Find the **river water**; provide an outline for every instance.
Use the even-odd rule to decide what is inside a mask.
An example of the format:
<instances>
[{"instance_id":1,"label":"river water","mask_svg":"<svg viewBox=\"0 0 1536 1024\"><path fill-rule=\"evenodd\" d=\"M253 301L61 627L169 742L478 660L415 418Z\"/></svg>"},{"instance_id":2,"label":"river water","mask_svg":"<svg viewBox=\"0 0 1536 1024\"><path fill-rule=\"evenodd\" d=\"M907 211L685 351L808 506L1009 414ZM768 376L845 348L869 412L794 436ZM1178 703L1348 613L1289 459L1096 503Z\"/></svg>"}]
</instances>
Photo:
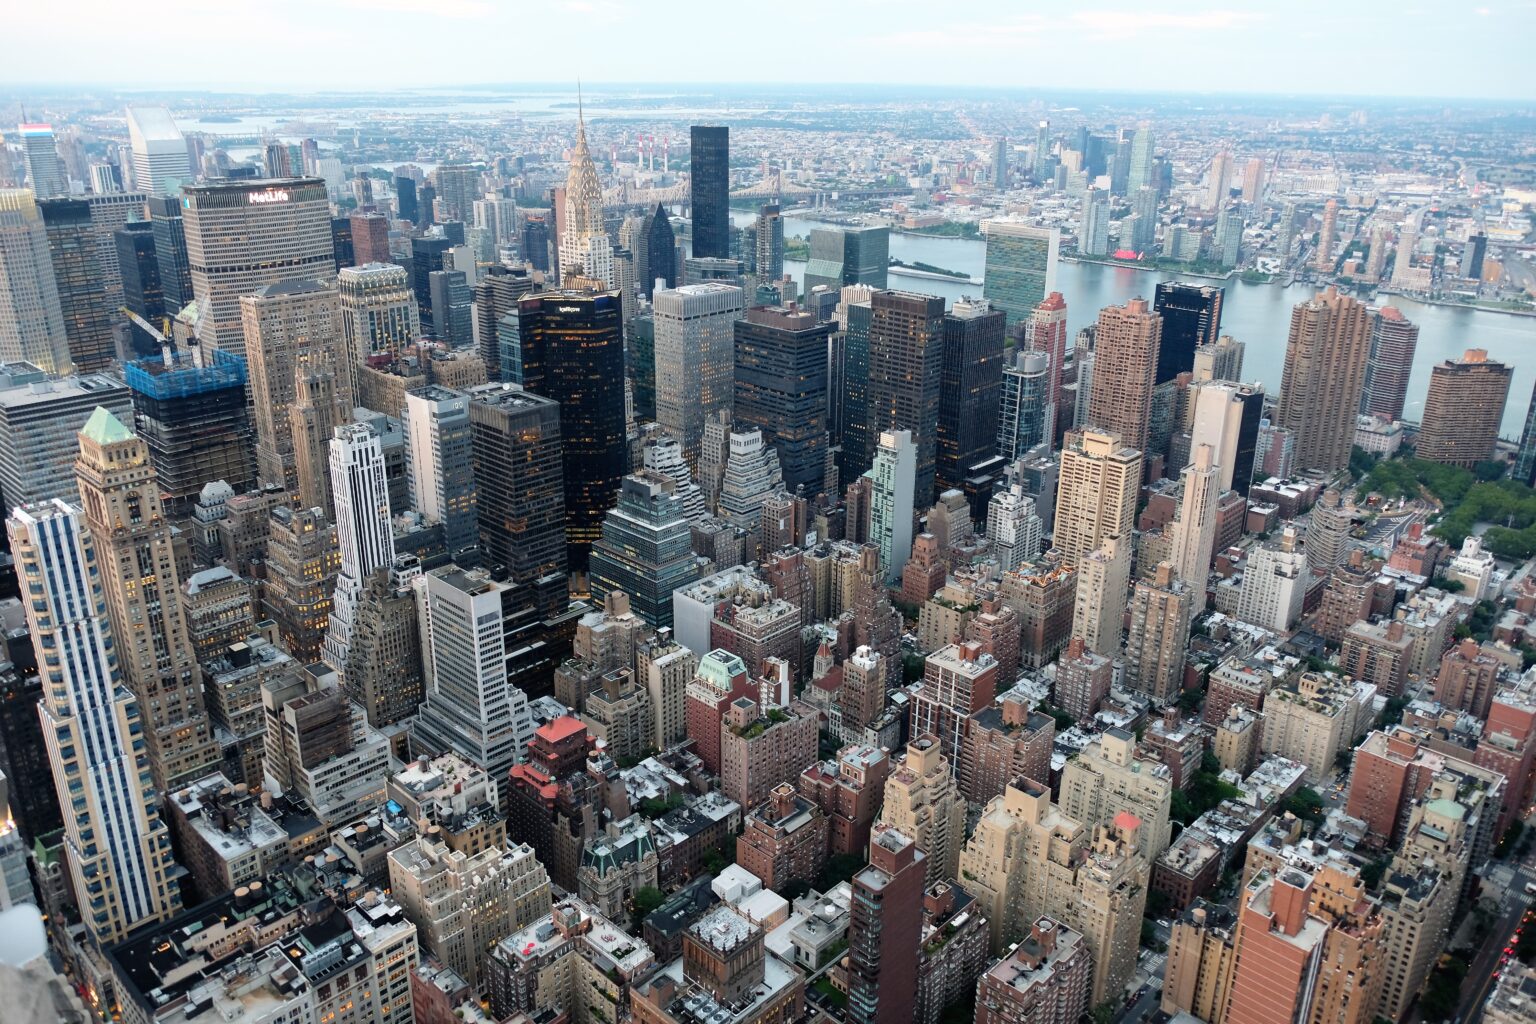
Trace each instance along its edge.
<instances>
[{"instance_id":1,"label":"river water","mask_svg":"<svg viewBox=\"0 0 1536 1024\"><path fill-rule=\"evenodd\" d=\"M1421 328L1404 416L1415 421L1421 416L1431 365L1472 348L1485 348L1491 357L1514 365L1513 381L1504 412L1501 435L1518 440L1536 379L1536 319L1473 309L1423 304L1395 295L1387 299ZM1221 331L1245 343L1244 380L1261 383L1269 393L1278 395L1291 308L1316 294L1314 286L1246 284L1234 279L1226 280ZM1088 263L1060 262L1055 286L1068 303L1070 331L1094 322L1100 309L1139 296L1151 300L1156 282L1178 278L1176 274ZM890 255L905 262L921 262L981 279L984 275L984 241L892 233ZM949 301L981 294L982 286L892 275L889 287L942 296ZM810 218L785 216L785 235L808 237L812 227L827 226ZM786 272L802 282L804 263L787 260ZM732 210L733 224L752 223L751 211Z\"/></svg>"}]
</instances>

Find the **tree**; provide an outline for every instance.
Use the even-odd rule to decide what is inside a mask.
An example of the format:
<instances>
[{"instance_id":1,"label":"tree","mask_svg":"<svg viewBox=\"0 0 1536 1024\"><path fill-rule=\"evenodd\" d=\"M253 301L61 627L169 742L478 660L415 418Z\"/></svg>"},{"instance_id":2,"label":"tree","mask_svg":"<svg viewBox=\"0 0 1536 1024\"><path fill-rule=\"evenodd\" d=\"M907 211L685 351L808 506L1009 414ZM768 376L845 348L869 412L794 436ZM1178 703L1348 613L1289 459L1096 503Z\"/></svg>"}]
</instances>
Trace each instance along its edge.
<instances>
[{"instance_id":1,"label":"tree","mask_svg":"<svg viewBox=\"0 0 1536 1024\"><path fill-rule=\"evenodd\" d=\"M666 896L661 890L655 887L645 886L635 891L631 901L633 909L634 920L637 924L657 909L665 902Z\"/></svg>"},{"instance_id":2,"label":"tree","mask_svg":"<svg viewBox=\"0 0 1536 1024\"><path fill-rule=\"evenodd\" d=\"M1281 813L1288 812L1298 818L1317 824L1324 819L1324 802L1322 796L1314 789L1303 787L1294 794L1281 802L1279 809Z\"/></svg>"}]
</instances>

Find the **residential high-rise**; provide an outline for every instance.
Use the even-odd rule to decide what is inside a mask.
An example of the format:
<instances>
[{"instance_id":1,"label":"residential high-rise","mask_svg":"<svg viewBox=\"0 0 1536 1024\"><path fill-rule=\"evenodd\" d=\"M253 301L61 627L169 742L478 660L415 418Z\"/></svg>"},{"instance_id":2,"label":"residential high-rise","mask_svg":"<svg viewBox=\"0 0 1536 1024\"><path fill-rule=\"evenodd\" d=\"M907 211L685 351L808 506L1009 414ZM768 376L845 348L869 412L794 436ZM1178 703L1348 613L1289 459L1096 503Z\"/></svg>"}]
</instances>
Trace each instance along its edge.
<instances>
[{"instance_id":1,"label":"residential high-rise","mask_svg":"<svg viewBox=\"0 0 1536 1024\"><path fill-rule=\"evenodd\" d=\"M1536 476L1536 387L1533 392L1528 408L1515 458L1510 472L1511 478L1529 484ZM0 490L3 490L4 480L0 478Z\"/></svg>"},{"instance_id":2,"label":"residential high-rise","mask_svg":"<svg viewBox=\"0 0 1536 1024\"><path fill-rule=\"evenodd\" d=\"M656 419L681 445L691 471L698 472L705 420L717 412L730 413L735 389L734 356L735 323L743 310L743 294L739 287L718 282L708 282L655 292L653 299L655 339Z\"/></svg>"},{"instance_id":3,"label":"residential high-rise","mask_svg":"<svg viewBox=\"0 0 1536 1024\"><path fill-rule=\"evenodd\" d=\"M1479 462L1492 458L1513 374L1512 366L1488 358L1486 350L1469 348L1459 361L1443 360L1432 367L1417 444L1418 457L1425 460L1470 468Z\"/></svg>"},{"instance_id":4,"label":"residential high-rise","mask_svg":"<svg viewBox=\"0 0 1536 1024\"><path fill-rule=\"evenodd\" d=\"M1076 564L1078 578L1073 611L1072 636L1082 639L1087 649L1101 655L1112 656L1119 651L1131 574L1131 543L1127 536L1112 533L1106 535L1099 546L1082 557Z\"/></svg>"},{"instance_id":5,"label":"residential high-rise","mask_svg":"<svg viewBox=\"0 0 1536 1024\"><path fill-rule=\"evenodd\" d=\"M1153 161L1155 150L1154 146L1155 138L1151 127L1144 124L1136 129L1132 137L1129 168L1126 183L1126 194L1135 196L1142 187L1155 187Z\"/></svg>"},{"instance_id":6,"label":"residential high-rise","mask_svg":"<svg viewBox=\"0 0 1536 1024\"><path fill-rule=\"evenodd\" d=\"M1067 347L1067 305L1061 293L1052 291L1031 312L1028 324L1028 340L1030 349L1047 357L1048 389L1046 401L1049 412L1047 436L1054 438L1060 435L1071 422L1070 410L1063 409L1063 378Z\"/></svg>"},{"instance_id":7,"label":"residential high-rise","mask_svg":"<svg viewBox=\"0 0 1536 1024\"><path fill-rule=\"evenodd\" d=\"M509 585L494 581L481 571L466 571L453 564L424 574L422 584L424 655L430 670L427 695L412 726L413 749L441 752L451 750L497 779L504 779L512 765L522 763L535 728L526 694L508 680L503 624L503 593Z\"/></svg>"},{"instance_id":8,"label":"residential high-rise","mask_svg":"<svg viewBox=\"0 0 1536 1024\"><path fill-rule=\"evenodd\" d=\"M944 302L942 298L901 291L882 291L872 294L866 426L870 438L889 431L910 431L917 450L914 493L917 503L925 507L935 494L938 425L943 363Z\"/></svg>"},{"instance_id":9,"label":"residential high-rise","mask_svg":"<svg viewBox=\"0 0 1536 1024\"><path fill-rule=\"evenodd\" d=\"M337 274L342 334L349 360L360 363L382 356L393 358L416 343L421 334L419 315L409 275L403 267L390 263L365 262L353 267L344 267ZM378 411L397 417L401 410L383 409Z\"/></svg>"},{"instance_id":10,"label":"residential high-rise","mask_svg":"<svg viewBox=\"0 0 1536 1024\"><path fill-rule=\"evenodd\" d=\"M1010 324L1029 320L1034 309L1055 289L1055 276L1060 240L1057 228L1045 228L1007 221L987 221L982 225L986 240L984 296L1005 313Z\"/></svg>"},{"instance_id":11,"label":"residential high-rise","mask_svg":"<svg viewBox=\"0 0 1536 1024\"><path fill-rule=\"evenodd\" d=\"M17 126L22 146L22 156L27 175L28 186L35 196L41 199L69 194L69 185L67 172L57 153L55 134L52 125L44 123L25 123Z\"/></svg>"},{"instance_id":12,"label":"residential high-rise","mask_svg":"<svg viewBox=\"0 0 1536 1024\"><path fill-rule=\"evenodd\" d=\"M1171 563L1163 562L1157 566L1152 579L1137 581L1130 604L1131 618L1125 646L1126 686L1146 694L1160 705L1170 703L1182 692L1185 655L1196 594L1202 596L1199 583L1191 585L1178 578Z\"/></svg>"},{"instance_id":13,"label":"residential high-rise","mask_svg":"<svg viewBox=\"0 0 1536 1024\"><path fill-rule=\"evenodd\" d=\"M690 129L690 205L692 212L692 255L696 257L717 258L730 258L729 187L729 128L722 126L693 125Z\"/></svg>"},{"instance_id":14,"label":"residential high-rise","mask_svg":"<svg viewBox=\"0 0 1536 1024\"><path fill-rule=\"evenodd\" d=\"M329 471L334 504L339 567L324 646L326 663L343 674L349 662L349 647L356 620L356 612L364 585L374 573L393 566L395 555L383 449L378 435L370 426L360 423L336 427L329 443Z\"/></svg>"},{"instance_id":15,"label":"residential high-rise","mask_svg":"<svg viewBox=\"0 0 1536 1024\"><path fill-rule=\"evenodd\" d=\"M651 627L672 626L673 591L698 581L701 569L692 551L690 528L672 478L647 470L624 477L616 505L606 515L601 536L593 545L590 567L590 587L594 601L616 591L629 595L635 612Z\"/></svg>"},{"instance_id":16,"label":"residential high-rise","mask_svg":"<svg viewBox=\"0 0 1536 1024\"><path fill-rule=\"evenodd\" d=\"M913 841L924 856L927 884L957 877L959 857L964 841L966 804L958 788L956 769L950 758L944 756L938 736L922 735L913 738L907 745L904 760L894 766L886 780L885 796L878 822L899 830Z\"/></svg>"},{"instance_id":17,"label":"residential high-rise","mask_svg":"<svg viewBox=\"0 0 1536 1024\"><path fill-rule=\"evenodd\" d=\"M59 197L42 200L38 204L46 235L51 266L71 362L78 371L93 372L106 369L116 356L113 329L115 309L110 303L89 204L86 200Z\"/></svg>"},{"instance_id":18,"label":"residential high-rise","mask_svg":"<svg viewBox=\"0 0 1536 1024\"><path fill-rule=\"evenodd\" d=\"M1229 150L1224 148L1214 155L1210 163L1207 181L1207 188L1204 206L1206 210L1215 211L1219 209L1229 194L1229 186L1232 170L1232 156Z\"/></svg>"},{"instance_id":19,"label":"residential high-rise","mask_svg":"<svg viewBox=\"0 0 1536 1024\"><path fill-rule=\"evenodd\" d=\"M1245 567L1235 614L1238 619L1277 632L1289 631L1299 617L1309 576L1307 556L1300 548L1295 528L1287 526L1275 543L1260 546L1251 552Z\"/></svg>"},{"instance_id":20,"label":"residential high-rise","mask_svg":"<svg viewBox=\"0 0 1536 1024\"><path fill-rule=\"evenodd\" d=\"M756 244L754 264L756 277L759 282L777 281L784 276L784 222L779 204L768 204L760 209L756 223Z\"/></svg>"},{"instance_id":21,"label":"residential high-rise","mask_svg":"<svg viewBox=\"0 0 1536 1024\"><path fill-rule=\"evenodd\" d=\"M1182 494L1178 515L1173 524L1169 559L1177 576L1198 591L1203 591L1211 567L1217 524L1217 508L1221 492L1219 467L1213 461L1215 454L1210 445L1202 443L1194 448L1193 462L1182 470Z\"/></svg>"},{"instance_id":22,"label":"residential high-rise","mask_svg":"<svg viewBox=\"0 0 1536 1024\"><path fill-rule=\"evenodd\" d=\"M1128 811L1140 821L1135 846L1150 865L1170 842L1170 814L1173 786L1169 768L1138 753L1136 735L1124 729L1112 728L1103 732L1066 765L1060 784L1060 804L1062 812L1079 822L1104 822Z\"/></svg>"},{"instance_id":23,"label":"residential high-rise","mask_svg":"<svg viewBox=\"0 0 1536 1024\"><path fill-rule=\"evenodd\" d=\"M1337 243L1337 227L1338 203L1336 199L1330 198L1324 205L1317 249L1313 264L1317 270L1327 273L1334 269L1335 265L1334 249Z\"/></svg>"},{"instance_id":24,"label":"residential high-rise","mask_svg":"<svg viewBox=\"0 0 1536 1024\"><path fill-rule=\"evenodd\" d=\"M871 836L868 866L854 875L848 937L848 999L845 1018L852 1024L911 1024L917 1001L918 950L922 931L922 896L925 886L926 858L913 839L896 828L877 824Z\"/></svg>"},{"instance_id":25,"label":"residential high-rise","mask_svg":"<svg viewBox=\"0 0 1536 1024\"><path fill-rule=\"evenodd\" d=\"M620 296L614 291L590 293L557 292L528 296L520 301L518 314L524 388L559 403L568 567L572 572L585 573L590 545L601 533L603 517L612 505L628 466L625 414L623 337ZM729 395L729 369L727 365L724 388Z\"/></svg>"},{"instance_id":26,"label":"residential high-rise","mask_svg":"<svg viewBox=\"0 0 1536 1024\"><path fill-rule=\"evenodd\" d=\"M1273 420L1274 425L1290 431L1295 439L1295 461L1298 468L1326 471L1345 468L1351 450L1369 350L1369 314L1364 304L1330 287L1312 300L1297 304L1292 311L1279 400Z\"/></svg>"},{"instance_id":27,"label":"residential high-rise","mask_svg":"<svg viewBox=\"0 0 1536 1024\"><path fill-rule=\"evenodd\" d=\"M408 453L406 466L413 510L443 526L444 545L452 559L478 544L477 490L474 466L474 446L469 394L434 384L405 394L405 407L401 416Z\"/></svg>"},{"instance_id":28,"label":"residential high-rise","mask_svg":"<svg viewBox=\"0 0 1536 1024\"><path fill-rule=\"evenodd\" d=\"M98 407L80 433L76 475L81 497L82 520L96 543L94 554L111 623L117 664L144 717L150 763L158 786L164 791L215 767L220 755L209 725L180 602L180 583L170 524L165 517L146 444L104 408Z\"/></svg>"},{"instance_id":29,"label":"residential high-rise","mask_svg":"<svg viewBox=\"0 0 1536 1024\"><path fill-rule=\"evenodd\" d=\"M1203 346L1214 346L1220 337L1221 317L1224 289L1214 285L1199 285L1181 282L1160 282L1155 287L1154 310L1163 318L1157 367L1154 383L1160 384L1173 380L1179 373L1193 370L1196 350Z\"/></svg>"},{"instance_id":30,"label":"residential high-rise","mask_svg":"<svg viewBox=\"0 0 1536 1024\"><path fill-rule=\"evenodd\" d=\"M476 512L480 542L487 566L504 566L512 583L525 586L552 577L563 600L566 570L565 497L561 435L561 407L557 402L512 384L487 384L468 389L472 444L472 475L478 492Z\"/></svg>"},{"instance_id":31,"label":"residential high-rise","mask_svg":"<svg viewBox=\"0 0 1536 1024\"><path fill-rule=\"evenodd\" d=\"M226 179L183 188L182 211L192 290L198 306L197 336L203 345L245 355L246 338L242 330L241 298L255 293L263 286L292 282L329 282L335 277L329 200L324 181L318 178L285 179Z\"/></svg>"},{"instance_id":32,"label":"residential high-rise","mask_svg":"<svg viewBox=\"0 0 1536 1024\"><path fill-rule=\"evenodd\" d=\"M917 453L910 430L882 431L875 452L871 476L870 540L879 547L881 568L888 583L898 580L911 552Z\"/></svg>"},{"instance_id":33,"label":"residential high-rise","mask_svg":"<svg viewBox=\"0 0 1536 1024\"><path fill-rule=\"evenodd\" d=\"M1240 260L1242 237L1245 225L1241 205L1235 201L1230 201L1221 210L1218 215L1214 234L1212 255L1219 266L1225 268L1235 268Z\"/></svg>"},{"instance_id":34,"label":"residential high-rise","mask_svg":"<svg viewBox=\"0 0 1536 1024\"><path fill-rule=\"evenodd\" d=\"M1011 463L1036 447L1050 440L1054 409L1049 400L1052 372L1048 356L1043 352L1015 350L1013 364L1005 366L1002 377L995 451L1005 462Z\"/></svg>"},{"instance_id":35,"label":"residential high-rise","mask_svg":"<svg viewBox=\"0 0 1536 1024\"><path fill-rule=\"evenodd\" d=\"M734 422L737 430L762 430L765 442L777 449L785 488L793 495L802 486L809 497L826 489L830 454L827 421L828 396L827 351L831 325L818 322L810 312L796 308L753 306L734 325Z\"/></svg>"},{"instance_id":36,"label":"residential high-rise","mask_svg":"<svg viewBox=\"0 0 1536 1024\"><path fill-rule=\"evenodd\" d=\"M1095 358L1088 412L1088 426L1119 434L1128 446L1145 451L1149 440L1152 405L1152 389L1156 379L1162 332L1162 317L1138 297L1121 306L1106 307L1099 313L1094 344Z\"/></svg>"},{"instance_id":37,"label":"residential high-rise","mask_svg":"<svg viewBox=\"0 0 1536 1024\"><path fill-rule=\"evenodd\" d=\"M988 504L986 535L1002 572L1013 572L1026 563L1031 562L1039 555L1042 537L1042 523L1036 511L1033 499L1023 494L1021 485L1015 484L994 494Z\"/></svg>"},{"instance_id":38,"label":"residential high-rise","mask_svg":"<svg viewBox=\"0 0 1536 1024\"><path fill-rule=\"evenodd\" d=\"M134 739L145 728L137 698L124 686L93 539L78 507L58 501L17 506L7 521L9 545L32 597L24 605L46 696L39 706L54 781L64 813L64 845L73 887L85 909L82 920L91 938L100 946L112 945L139 926L168 919L180 910L180 893L168 830L158 811L156 789L147 748Z\"/></svg>"},{"instance_id":39,"label":"residential high-rise","mask_svg":"<svg viewBox=\"0 0 1536 1024\"><path fill-rule=\"evenodd\" d=\"M158 195L174 194L181 185L193 179L186 140L164 107L129 106L126 110L132 159L133 183L136 191Z\"/></svg>"},{"instance_id":40,"label":"residential high-rise","mask_svg":"<svg viewBox=\"0 0 1536 1024\"><path fill-rule=\"evenodd\" d=\"M1078 241L1078 251L1085 255L1103 256L1109 254L1109 223L1110 217L1109 196L1107 191L1090 187L1083 199Z\"/></svg>"},{"instance_id":41,"label":"residential high-rise","mask_svg":"<svg viewBox=\"0 0 1536 1024\"><path fill-rule=\"evenodd\" d=\"M299 398L300 378L317 382L322 378L330 378L331 406L352 409L351 370L353 363L343 341L336 287L305 279L260 287L239 300L245 336L238 353L248 359L257 436L256 453L258 477L263 483L282 485L296 494L299 489L298 448L292 413ZM313 462L330 438L327 428L318 449L306 449L305 455ZM220 346L233 353L234 345Z\"/></svg>"},{"instance_id":42,"label":"residential high-rise","mask_svg":"<svg viewBox=\"0 0 1536 1024\"><path fill-rule=\"evenodd\" d=\"M1130 538L1142 471L1142 452L1123 443L1119 434L1090 430L1069 432L1060 459L1054 517L1054 545L1067 565L1075 565L1103 543L1105 537L1112 534Z\"/></svg>"},{"instance_id":43,"label":"residential high-rise","mask_svg":"<svg viewBox=\"0 0 1536 1024\"><path fill-rule=\"evenodd\" d=\"M49 250L49 237L35 199L29 190L0 188L0 363L28 362L50 373L68 373L71 368L69 341Z\"/></svg>"},{"instance_id":44,"label":"residential high-rise","mask_svg":"<svg viewBox=\"0 0 1536 1024\"><path fill-rule=\"evenodd\" d=\"M1379 416L1391 421L1402 419L1419 331L1418 325L1406 319L1398 309L1387 305L1375 311L1372 317L1368 359L1360 404L1360 414Z\"/></svg>"},{"instance_id":45,"label":"residential high-rise","mask_svg":"<svg viewBox=\"0 0 1536 1024\"><path fill-rule=\"evenodd\" d=\"M887 288L889 263L889 227L880 226L852 228L813 228L810 234L810 256L804 275L804 290L808 294L818 285L834 291L861 285L878 290Z\"/></svg>"},{"instance_id":46,"label":"residential high-rise","mask_svg":"<svg viewBox=\"0 0 1536 1024\"><path fill-rule=\"evenodd\" d=\"M972 467L996 454L1001 389L998 371L1003 362L1006 316L986 301L957 301L943 319L942 358L935 478L939 492L962 487Z\"/></svg>"}]
</instances>

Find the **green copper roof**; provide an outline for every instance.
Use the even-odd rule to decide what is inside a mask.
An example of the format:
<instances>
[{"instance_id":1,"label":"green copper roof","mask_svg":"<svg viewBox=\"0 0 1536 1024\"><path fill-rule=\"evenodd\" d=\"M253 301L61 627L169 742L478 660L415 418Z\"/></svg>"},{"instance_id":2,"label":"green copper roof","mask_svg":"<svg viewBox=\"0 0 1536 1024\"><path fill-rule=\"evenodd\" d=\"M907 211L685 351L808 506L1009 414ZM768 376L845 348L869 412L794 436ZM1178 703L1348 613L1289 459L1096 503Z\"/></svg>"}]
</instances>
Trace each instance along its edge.
<instances>
[{"instance_id":1,"label":"green copper roof","mask_svg":"<svg viewBox=\"0 0 1536 1024\"><path fill-rule=\"evenodd\" d=\"M104 445L131 440L135 435L125 426L105 407L97 406L81 432L83 436L98 444Z\"/></svg>"}]
</instances>

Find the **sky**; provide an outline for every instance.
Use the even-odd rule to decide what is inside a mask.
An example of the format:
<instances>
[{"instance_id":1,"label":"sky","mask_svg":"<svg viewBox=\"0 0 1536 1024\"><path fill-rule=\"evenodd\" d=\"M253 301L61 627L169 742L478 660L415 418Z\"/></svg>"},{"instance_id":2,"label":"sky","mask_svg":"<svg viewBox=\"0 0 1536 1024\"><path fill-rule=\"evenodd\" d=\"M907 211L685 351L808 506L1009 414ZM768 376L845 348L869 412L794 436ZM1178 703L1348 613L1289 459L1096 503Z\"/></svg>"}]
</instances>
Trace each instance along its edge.
<instances>
[{"instance_id":1,"label":"sky","mask_svg":"<svg viewBox=\"0 0 1536 1024\"><path fill-rule=\"evenodd\" d=\"M13 88L79 85L295 92L337 89L368 91L481 83L547 82L854 83L1030 88L1536 99L1536 66L1528 57L1536 31L1536 0L1234 0L1211 6L1201 0L1080 2L1072 0L847 0L751 2L728 0L263 0L255 5L229 0L72 0L65 15L47 3L16 3L5 19L7 43L0 80Z\"/></svg>"}]
</instances>

